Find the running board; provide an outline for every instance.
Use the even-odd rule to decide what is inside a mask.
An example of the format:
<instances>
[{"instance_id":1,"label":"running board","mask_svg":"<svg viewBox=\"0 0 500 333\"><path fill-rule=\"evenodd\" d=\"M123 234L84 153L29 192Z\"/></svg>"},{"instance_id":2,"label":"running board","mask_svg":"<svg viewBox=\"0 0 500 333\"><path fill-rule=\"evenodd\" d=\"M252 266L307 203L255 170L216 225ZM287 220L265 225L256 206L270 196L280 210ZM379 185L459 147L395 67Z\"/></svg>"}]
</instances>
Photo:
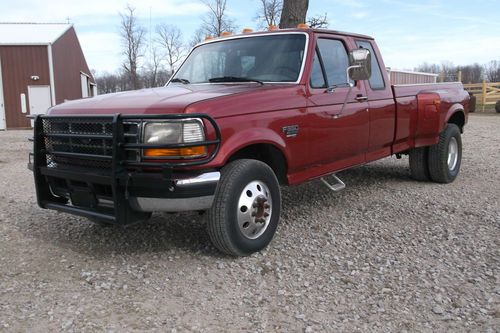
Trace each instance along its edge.
<instances>
[{"instance_id":1,"label":"running board","mask_svg":"<svg viewBox=\"0 0 500 333\"><path fill-rule=\"evenodd\" d=\"M331 176L335 179L336 183L337 184L333 184L333 185L329 183L322 177L321 180L329 189L335 192L337 192L343 190L346 186L346 185L343 181L338 178L336 174L332 174Z\"/></svg>"}]
</instances>

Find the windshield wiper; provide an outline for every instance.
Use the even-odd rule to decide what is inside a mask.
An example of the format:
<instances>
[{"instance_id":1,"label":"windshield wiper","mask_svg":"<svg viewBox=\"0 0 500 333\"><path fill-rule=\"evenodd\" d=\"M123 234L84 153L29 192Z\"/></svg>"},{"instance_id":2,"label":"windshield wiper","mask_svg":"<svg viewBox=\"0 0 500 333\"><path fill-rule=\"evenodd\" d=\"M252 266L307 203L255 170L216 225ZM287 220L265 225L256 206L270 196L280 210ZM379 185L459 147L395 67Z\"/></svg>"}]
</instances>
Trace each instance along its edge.
<instances>
[{"instance_id":1,"label":"windshield wiper","mask_svg":"<svg viewBox=\"0 0 500 333\"><path fill-rule=\"evenodd\" d=\"M264 82L256 79L248 78L244 77L226 76L222 76L224 77L220 77L210 78L208 81L212 83L223 82L255 82L261 84L259 85L264 85Z\"/></svg>"},{"instance_id":2,"label":"windshield wiper","mask_svg":"<svg viewBox=\"0 0 500 333\"><path fill-rule=\"evenodd\" d=\"M190 82L189 80L181 78L175 78L170 81L171 82L179 82L185 84L189 84Z\"/></svg>"}]
</instances>

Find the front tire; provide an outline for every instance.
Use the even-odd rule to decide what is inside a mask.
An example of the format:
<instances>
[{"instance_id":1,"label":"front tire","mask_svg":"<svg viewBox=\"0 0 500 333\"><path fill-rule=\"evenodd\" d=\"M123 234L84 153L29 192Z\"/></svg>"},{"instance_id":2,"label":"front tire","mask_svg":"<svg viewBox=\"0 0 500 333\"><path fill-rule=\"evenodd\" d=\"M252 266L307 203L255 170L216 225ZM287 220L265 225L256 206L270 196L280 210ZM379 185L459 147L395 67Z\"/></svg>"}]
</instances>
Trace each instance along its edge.
<instances>
[{"instance_id":1,"label":"front tire","mask_svg":"<svg viewBox=\"0 0 500 333\"><path fill-rule=\"evenodd\" d=\"M429 171L431 179L435 182L444 183L450 183L454 181L458 174L461 166L462 150L462 144L460 131L458 125L449 123L440 135L438 143L429 148Z\"/></svg>"},{"instance_id":2,"label":"front tire","mask_svg":"<svg viewBox=\"0 0 500 333\"><path fill-rule=\"evenodd\" d=\"M256 160L242 159L232 162L222 169L221 179L217 188L212 206L208 213L208 220L207 225L210 238L215 247L224 253L236 256L246 256L264 249L271 241L275 233L279 221L281 205L281 195L278 181L272 169L266 164Z\"/></svg>"}]
</instances>

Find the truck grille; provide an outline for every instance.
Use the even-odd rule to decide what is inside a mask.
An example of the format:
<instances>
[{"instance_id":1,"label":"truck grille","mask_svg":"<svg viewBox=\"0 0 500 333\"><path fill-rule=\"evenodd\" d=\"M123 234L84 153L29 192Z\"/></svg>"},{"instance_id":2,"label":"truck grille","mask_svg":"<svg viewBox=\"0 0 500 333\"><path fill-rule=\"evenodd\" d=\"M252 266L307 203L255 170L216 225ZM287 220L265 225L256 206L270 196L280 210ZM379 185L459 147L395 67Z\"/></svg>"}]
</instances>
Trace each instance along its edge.
<instances>
[{"instance_id":1,"label":"truck grille","mask_svg":"<svg viewBox=\"0 0 500 333\"><path fill-rule=\"evenodd\" d=\"M47 167L52 168L79 167L111 170L112 165L113 145L113 129L112 118L87 118L46 118L42 120L43 132L45 143L47 163ZM124 137L126 143L139 143L139 127L138 123L131 122L123 123ZM126 159L135 160L139 157L139 151L129 150L128 149Z\"/></svg>"}]
</instances>

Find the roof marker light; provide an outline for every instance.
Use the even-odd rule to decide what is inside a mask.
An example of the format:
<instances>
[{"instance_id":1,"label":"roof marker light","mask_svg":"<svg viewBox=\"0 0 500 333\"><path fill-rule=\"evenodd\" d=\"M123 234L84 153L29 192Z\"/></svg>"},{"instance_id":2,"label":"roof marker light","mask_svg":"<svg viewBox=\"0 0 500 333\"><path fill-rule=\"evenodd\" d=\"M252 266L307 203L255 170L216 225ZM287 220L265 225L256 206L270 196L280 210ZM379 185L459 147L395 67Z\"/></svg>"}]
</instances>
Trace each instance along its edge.
<instances>
[{"instance_id":1,"label":"roof marker light","mask_svg":"<svg viewBox=\"0 0 500 333\"><path fill-rule=\"evenodd\" d=\"M222 32L220 36L222 37L226 37L232 35L232 33L228 31L223 31L225 32Z\"/></svg>"},{"instance_id":2,"label":"roof marker light","mask_svg":"<svg viewBox=\"0 0 500 333\"><path fill-rule=\"evenodd\" d=\"M309 27L309 25L304 23L301 23L297 25L297 28L302 29L308 29Z\"/></svg>"},{"instance_id":3,"label":"roof marker light","mask_svg":"<svg viewBox=\"0 0 500 333\"><path fill-rule=\"evenodd\" d=\"M242 31L242 33L249 33L253 32L253 29L249 28L244 28Z\"/></svg>"},{"instance_id":4,"label":"roof marker light","mask_svg":"<svg viewBox=\"0 0 500 333\"><path fill-rule=\"evenodd\" d=\"M209 35L205 37L205 41L208 41L214 39L212 36Z\"/></svg>"},{"instance_id":5,"label":"roof marker light","mask_svg":"<svg viewBox=\"0 0 500 333\"><path fill-rule=\"evenodd\" d=\"M275 25L269 25L268 27L268 31L274 31L279 30L279 27Z\"/></svg>"}]
</instances>

